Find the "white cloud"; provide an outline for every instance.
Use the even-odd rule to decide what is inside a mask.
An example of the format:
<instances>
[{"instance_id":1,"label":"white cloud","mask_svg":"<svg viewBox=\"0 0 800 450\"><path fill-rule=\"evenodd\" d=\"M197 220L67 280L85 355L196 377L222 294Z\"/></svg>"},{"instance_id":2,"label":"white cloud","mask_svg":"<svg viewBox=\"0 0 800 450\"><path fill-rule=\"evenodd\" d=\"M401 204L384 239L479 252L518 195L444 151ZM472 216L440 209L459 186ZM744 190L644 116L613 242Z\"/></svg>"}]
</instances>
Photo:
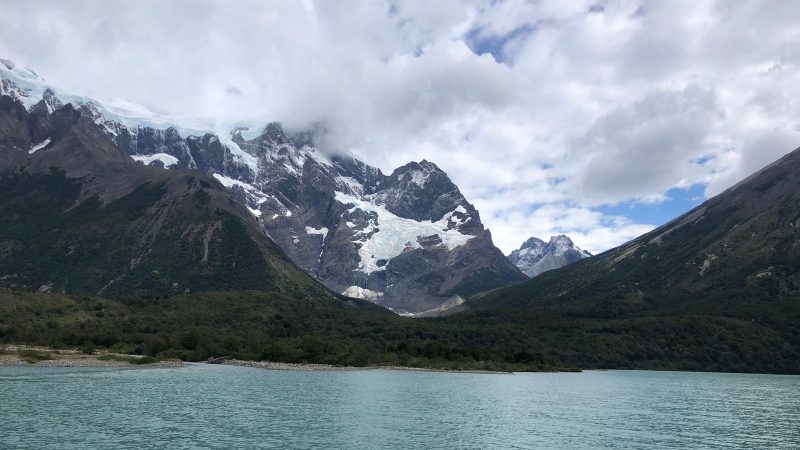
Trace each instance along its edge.
<instances>
[{"instance_id":1,"label":"white cloud","mask_svg":"<svg viewBox=\"0 0 800 450\"><path fill-rule=\"evenodd\" d=\"M530 236L520 234L518 230L523 229L530 230L530 234L545 239L558 234L568 234L580 248L596 254L634 238L653 229L653 225L637 224L624 217L618 216L607 216L587 208L575 207L554 204L540 207L530 211L520 210L513 210L504 215L492 232L493 237L497 245L508 248L517 248Z\"/></svg>"},{"instance_id":2,"label":"white cloud","mask_svg":"<svg viewBox=\"0 0 800 450\"><path fill-rule=\"evenodd\" d=\"M325 123L325 147L353 152L387 171L412 159L430 159L445 169L479 209L499 246L507 253L530 235L570 234L578 244L596 253L652 227L635 218L606 217L592 207L628 201L658 202L669 189L703 183L711 196L800 144L800 2L682 0L674 1L614 0L602 1L446 0L434 2L376 0L347 3L305 0L241 1L141 1L103 0L23 2L0 0L0 55L31 66L55 84L99 98L124 97L172 114L198 114L222 120L280 120L292 128Z\"/></svg>"}]
</instances>

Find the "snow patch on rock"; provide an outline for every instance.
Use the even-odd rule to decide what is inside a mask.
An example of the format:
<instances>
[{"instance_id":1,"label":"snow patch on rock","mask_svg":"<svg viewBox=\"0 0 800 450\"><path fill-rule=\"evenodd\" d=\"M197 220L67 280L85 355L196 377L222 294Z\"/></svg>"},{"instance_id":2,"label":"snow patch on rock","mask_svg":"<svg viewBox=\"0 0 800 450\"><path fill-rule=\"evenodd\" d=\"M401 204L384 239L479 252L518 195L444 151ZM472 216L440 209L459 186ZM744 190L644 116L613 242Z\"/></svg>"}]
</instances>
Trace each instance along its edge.
<instances>
[{"instance_id":1,"label":"snow patch on rock","mask_svg":"<svg viewBox=\"0 0 800 450\"><path fill-rule=\"evenodd\" d=\"M152 111L144 106L122 98L116 98L108 100L100 100L67 92L51 85L31 70L21 68L6 59L7 63L0 64L0 94L12 96L18 100L29 110L43 98L49 112L63 104L70 103L76 106L81 105L88 106L92 111L95 122L103 127L107 133L113 136L117 135L119 126L133 130L144 126L158 130L175 128L181 137L202 136L208 133L215 134L238 162L246 166L255 174L258 169L258 158L242 150L229 136L230 131L243 124L222 123L212 119L197 117L160 114ZM320 155L321 160L325 158Z\"/></svg>"},{"instance_id":2,"label":"snow patch on rock","mask_svg":"<svg viewBox=\"0 0 800 450\"><path fill-rule=\"evenodd\" d=\"M437 235L448 250L452 250L464 244L474 237L449 228L448 222L456 211L449 213L438 221L418 221L400 217L390 212L383 206L337 191L334 199L345 205L351 205L349 212L352 213L358 210L374 215L365 228L355 234L353 241L361 245L358 251L360 263L357 269L367 274L381 270L385 270L386 266L379 267L377 263L381 260L389 260L401 254L408 248L413 249L422 247L417 241L417 237Z\"/></svg>"},{"instance_id":3,"label":"snow patch on rock","mask_svg":"<svg viewBox=\"0 0 800 450\"><path fill-rule=\"evenodd\" d=\"M352 177L342 176L337 176L335 179L339 188L344 188L345 191L349 191L350 194L360 197L364 194L364 186Z\"/></svg>"},{"instance_id":4,"label":"snow patch on rock","mask_svg":"<svg viewBox=\"0 0 800 450\"><path fill-rule=\"evenodd\" d=\"M422 188L424 187L428 180L431 172L420 171L419 169L414 171L410 172L411 177L411 181L419 187Z\"/></svg>"},{"instance_id":5,"label":"snow patch on rock","mask_svg":"<svg viewBox=\"0 0 800 450\"><path fill-rule=\"evenodd\" d=\"M269 196L265 194L256 187L248 183L228 177L218 173L214 173L213 176L216 179L227 188L233 190L239 189L245 194L246 206L251 213L258 218L262 216L261 205L267 201L271 197L277 201L273 196ZM292 214L287 210L286 215L288 216Z\"/></svg>"},{"instance_id":6,"label":"snow patch on rock","mask_svg":"<svg viewBox=\"0 0 800 450\"><path fill-rule=\"evenodd\" d=\"M324 227L320 228L321 229L316 229L312 227L306 226L305 229L307 234L312 235L321 235L324 242L327 236L329 231L328 228Z\"/></svg>"},{"instance_id":7,"label":"snow patch on rock","mask_svg":"<svg viewBox=\"0 0 800 450\"><path fill-rule=\"evenodd\" d=\"M362 288L357 286L350 286L341 293L341 294L349 297L363 299L374 302L375 301L384 295L382 292L376 292L366 288Z\"/></svg>"},{"instance_id":8,"label":"snow patch on rock","mask_svg":"<svg viewBox=\"0 0 800 450\"><path fill-rule=\"evenodd\" d=\"M149 155L131 155L132 159L145 165L150 165L152 162L159 161L163 164L164 168L168 168L177 165L179 161L176 157L165 153L157 153Z\"/></svg>"},{"instance_id":9,"label":"snow patch on rock","mask_svg":"<svg viewBox=\"0 0 800 450\"><path fill-rule=\"evenodd\" d=\"M28 152L29 154L33 154L37 151L46 147L51 143L51 138L47 138L47 139L31 147L29 151Z\"/></svg>"}]
</instances>

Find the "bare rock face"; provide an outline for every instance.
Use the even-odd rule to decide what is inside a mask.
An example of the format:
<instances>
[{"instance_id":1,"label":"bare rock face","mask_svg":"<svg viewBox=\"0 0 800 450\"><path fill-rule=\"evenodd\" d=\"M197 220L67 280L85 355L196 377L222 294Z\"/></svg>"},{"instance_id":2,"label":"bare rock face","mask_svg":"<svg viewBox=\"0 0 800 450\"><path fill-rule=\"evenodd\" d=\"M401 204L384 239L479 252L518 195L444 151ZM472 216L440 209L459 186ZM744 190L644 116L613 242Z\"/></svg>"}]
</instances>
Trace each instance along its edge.
<instances>
[{"instance_id":1,"label":"bare rock face","mask_svg":"<svg viewBox=\"0 0 800 450\"><path fill-rule=\"evenodd\" d=\"M457 187L436 164L423 160L401 166L388 175L350 156L326 154L314 145L314 132L287 133L279 123L269 123L258 132L238 127L225 136L209 131L189 131L153 117L136 118L117 116L100 102L70 96L51 89L37 76L14 77L18 70L0 67L1 91L9 100L0 106L9 110L8 119L15 117L14 108L27 107L16 113L32 116L33 130L24 136L4 135L10 144L26 149L48 137L36 130L51 130L52 112L68 109L94 123L122 153L141 164L174 170L199 169L211 176L245 205L264 234L272 239L295 264L336 292L360 296L400 312L427 311L449 301L456 295L466 296L526 278L492 243L491 234L483 227L477 210L466 200Z\"/></svg>"}]
</instances>

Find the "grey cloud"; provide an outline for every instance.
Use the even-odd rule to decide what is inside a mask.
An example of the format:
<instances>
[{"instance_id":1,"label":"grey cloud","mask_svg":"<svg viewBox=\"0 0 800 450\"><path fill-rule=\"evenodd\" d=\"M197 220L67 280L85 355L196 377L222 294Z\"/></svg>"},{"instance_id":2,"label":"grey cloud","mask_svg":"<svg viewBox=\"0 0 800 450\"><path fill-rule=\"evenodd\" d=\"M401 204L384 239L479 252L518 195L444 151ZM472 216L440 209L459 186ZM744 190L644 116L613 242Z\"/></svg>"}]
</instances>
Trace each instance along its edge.
<instances>
[{"instance_id":1,"label":"grey cloud","mask_svg":"<svg viewBox=\"0 0 800 450\"><path fill-rule=\"evenodd\" d=\"M774 129L750 136L743 143L741 153L737 153L733 159L728 159L721 162L723 169L719 175L711 179L706 188L706 196L710 197L718 194L754 172L766 166L800 145L800 130L787 130Z\"/></svg>"},{"instance_id":2,"label":"grey cloud","mask_svg":"<svg viewBox=\"0 0 800 450\"><path fill-rule=\"evenodd\" d=\"M695 86L690 86L680 90L652 92L634 104L614 110L598 119L581 138L574 143L572 164L582 164L584 168L579 175L571 180L581 201L587 204L604 204L624 200L635 199L645 193L658 193L685 183L686 178L691 176L691 161L707 153L706 140L715 122L724 117L714 92Z\"/></svg>"}]
</instances>

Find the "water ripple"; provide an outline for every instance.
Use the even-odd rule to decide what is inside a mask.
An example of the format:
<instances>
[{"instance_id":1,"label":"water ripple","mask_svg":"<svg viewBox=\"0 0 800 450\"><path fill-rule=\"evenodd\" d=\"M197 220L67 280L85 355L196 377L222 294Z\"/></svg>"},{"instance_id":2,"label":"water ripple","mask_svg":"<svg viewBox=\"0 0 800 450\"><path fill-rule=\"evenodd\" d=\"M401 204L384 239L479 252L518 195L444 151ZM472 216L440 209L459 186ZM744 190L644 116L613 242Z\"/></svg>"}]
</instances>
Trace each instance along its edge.
<instances>
[{"instance_id":1,"label":"water ripple","mask_svg":"<svg viewBox=\"0 0 800 450\"><path fill-rule=\"evenodd\" d=\"M321 372L270 371L228 366L192 365L188 368L136 370L88 369L0 368L0 448L82 449L87 448L403 448L798 448L800 444L800 377L699 373L616 371L573 374L462 374L389 371Z\"/></svg>"}]
</instances>

